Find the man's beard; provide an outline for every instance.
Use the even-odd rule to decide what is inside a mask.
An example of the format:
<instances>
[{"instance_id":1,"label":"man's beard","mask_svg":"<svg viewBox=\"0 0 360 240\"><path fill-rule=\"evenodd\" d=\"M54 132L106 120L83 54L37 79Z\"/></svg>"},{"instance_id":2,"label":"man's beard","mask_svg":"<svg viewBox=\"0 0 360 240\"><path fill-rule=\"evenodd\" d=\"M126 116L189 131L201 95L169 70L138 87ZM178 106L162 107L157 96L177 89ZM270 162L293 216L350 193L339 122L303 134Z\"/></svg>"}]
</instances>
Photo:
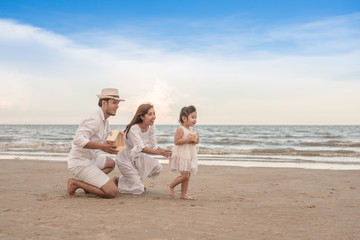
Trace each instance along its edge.
<instances>
[{"instance_id":1,"label":"man's beard","mask_svg":"<svg viewBox=\"0 0 360 240\"><path fill-rule=\"evenodd\" d=\"M116 114L111 113L108 111L107 110L107 114L110 116L115 116L117 114L115 113Z\"/></svg>"}]
</instances>

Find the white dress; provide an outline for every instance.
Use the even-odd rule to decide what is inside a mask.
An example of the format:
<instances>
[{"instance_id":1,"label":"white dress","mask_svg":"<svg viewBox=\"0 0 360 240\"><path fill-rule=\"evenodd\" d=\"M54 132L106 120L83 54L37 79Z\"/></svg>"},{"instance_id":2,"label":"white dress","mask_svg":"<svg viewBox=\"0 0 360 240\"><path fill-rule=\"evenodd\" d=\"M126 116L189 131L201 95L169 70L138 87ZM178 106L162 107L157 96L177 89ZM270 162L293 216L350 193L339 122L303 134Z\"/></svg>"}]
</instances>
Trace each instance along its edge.
<instances>
[{"instance_id":1,"label":"white dress","mask_svg":"<svg viewBox=\"0 0 360 240\"><path fill-rule=\"evenodd\" d=\"M156 130L155 126L149 126L148 132L142 132L138 124L135 124L130 128L125 141L127 148L118 154L115 161L122 175L119 179L118 186L119 193L141 194L144 190L144 182L147 177L154 178L159 175L162 169L162 166L159 161L149 156L148 154L141 152L145 146L154 149L158 148L156 138Z\"/></svg>"},{"instance_id":2,"label":"white dress","mask_svg":"<svg viewBox=\"0 0 360 240\"><path fill-rule=\"evenodd\" d=\"M198 159L197 154L199 149L197 144L187 143L188 144L176 145L172 148L172 156L170 157L169 164L169 169L171 172L178 171L185 171L193 173L196 173L198 168ZM179 127L183 129L184 133L182 137L183 138L187 138L189 133L192 131L182 126Z\"/></svg>"}]
</instances>

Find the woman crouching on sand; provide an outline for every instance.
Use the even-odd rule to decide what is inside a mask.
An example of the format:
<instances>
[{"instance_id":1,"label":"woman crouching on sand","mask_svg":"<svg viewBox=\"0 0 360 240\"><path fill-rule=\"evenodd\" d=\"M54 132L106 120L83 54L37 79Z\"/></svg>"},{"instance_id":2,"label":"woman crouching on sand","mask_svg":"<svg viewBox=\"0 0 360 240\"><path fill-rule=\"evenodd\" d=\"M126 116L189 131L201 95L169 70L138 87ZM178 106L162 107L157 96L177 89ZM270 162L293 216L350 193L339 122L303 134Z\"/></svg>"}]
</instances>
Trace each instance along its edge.
<instances>
[{"instance_id":1,"label":"woman crouching on sand","mask_svg":"<svg viewBox=\"0 0 360 240\"><path fill-rule=\"evenodd\" d=\"M114 182L118 182L118 189L120 193L140 194L144 192L144 182L147 177L154 178L158 176L162 170L162 166L159 161L146 154L161 155L165 157L170 157L172 151L158 148L156 138L156 130L154 123L156 117L153 105L149 103L139 106L131 122L127 126L124 132L126 135L125 143L127 148L118 154L115 161L122 175L120 178L116 177L114 178Z\"/></svg>"}]
</instances>

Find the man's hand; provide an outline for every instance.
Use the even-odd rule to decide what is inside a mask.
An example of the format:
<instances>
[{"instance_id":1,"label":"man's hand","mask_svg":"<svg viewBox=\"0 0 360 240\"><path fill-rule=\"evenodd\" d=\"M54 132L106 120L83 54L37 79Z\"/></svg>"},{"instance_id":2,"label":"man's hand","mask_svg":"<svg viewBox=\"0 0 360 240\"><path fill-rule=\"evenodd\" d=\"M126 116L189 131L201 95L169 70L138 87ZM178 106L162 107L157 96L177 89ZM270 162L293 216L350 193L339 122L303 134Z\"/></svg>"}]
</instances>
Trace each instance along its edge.
<instances>
[{"instance_id":1,"label":"man's hand","mask_svg":"<svg viewBox=\"0 0 360 240\"><path fill-rule=\"evenodd\" d=\"M106 142L104 143L102 143L100 149L105 152L112 154L116 154L118 153L117 146L112 145Z\"/></svg>"}]
</instances>

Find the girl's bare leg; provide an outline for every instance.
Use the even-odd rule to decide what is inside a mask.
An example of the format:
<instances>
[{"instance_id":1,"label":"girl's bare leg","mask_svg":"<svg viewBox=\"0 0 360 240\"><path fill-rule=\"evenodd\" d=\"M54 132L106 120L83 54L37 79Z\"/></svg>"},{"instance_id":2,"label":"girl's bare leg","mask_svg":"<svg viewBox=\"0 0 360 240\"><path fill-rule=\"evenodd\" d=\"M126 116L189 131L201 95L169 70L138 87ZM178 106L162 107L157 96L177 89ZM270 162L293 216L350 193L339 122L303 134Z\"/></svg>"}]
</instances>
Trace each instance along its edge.
<instances>
[{"instance_id":1,"label":"girl's bare leg","mask_svg":"<svg viewBox=\"0 0 360 240\"><path fill-rule=\"evenodd\" d=\"M181 172L181 175L174 179L173 182L172 182L167 186L168 194L170 197L174 198L174 189L178 184L182 183L185 179L183 174L182 173L184 172Z\"/></svg>"},{"instance_id":2,"label":"girl's bare leg","mask_svg":"<svg viewBox=\"0 0 360 240\"><path fill-rule=\"evenodd\" d=\"M167 186L168 194L170 197L174 198L174 188L183 181L183 180L182 176L179 176L172 181L174 182L172 182Z\"/></svg>"},{"instance_id":3,"label":"girl's bare leg","mask_svg":"<svg viewBox=\"0 0 360 240\"><path fill-rule=\"evenodd\" d=\"M167 187L168 195L172 198L174 198L174 188L170 187L170 184L168 184Z\"/></svg>"},{"instance_id":4,"label":"girl's bare leg","mask_svg":"<svg viewBox=\"0 0 360 240\"><path fill-rule=\"evenodd\" d=\"M188 172L182 172L180 173L184 176L184 180L181 184L181 199L189 200L193 200L195 199L187 195L187 191L189 183L190 175L190 173Z\"/></svg>"}]
</instances>

